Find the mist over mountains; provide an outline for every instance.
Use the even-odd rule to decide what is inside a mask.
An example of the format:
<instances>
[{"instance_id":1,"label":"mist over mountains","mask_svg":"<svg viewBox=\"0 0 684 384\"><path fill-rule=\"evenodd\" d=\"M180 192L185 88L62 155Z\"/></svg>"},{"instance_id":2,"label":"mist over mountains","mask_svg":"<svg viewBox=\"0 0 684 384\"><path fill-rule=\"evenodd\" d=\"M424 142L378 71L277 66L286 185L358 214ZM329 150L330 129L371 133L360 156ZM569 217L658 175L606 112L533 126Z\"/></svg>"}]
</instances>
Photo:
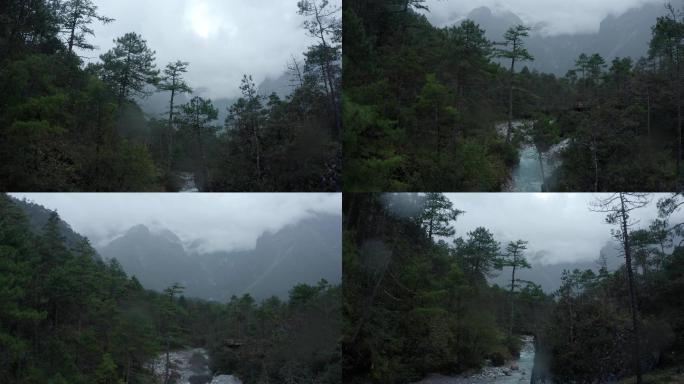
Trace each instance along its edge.
<instances>
[{"instance_id":1,"label":"mist over mountains","mask_svg":"<svg viewBox=\"0 0 684 384\"><path fill-rule=\"evenodd\" d=\"M619 16L608 16L601 22L599 31L595 33L564 34L552 36L544 36L539 31L543 28L542 24L536 25L526 43L528 50L536 61L523 63L532 69L561 76L574 66L575 61L581 53L600 53L609 64L615 57L632 57L635 61L639 58L647 55L648 45L651 38L651 28L656 22L656 18L666 13L664 5L656 3L629 10ZM503 35L509 27L519 24L523 24L523 20L513 12L507 11L501 11L493 12L489 7L480 7L471 11L466 18L472 20L486 30L486 37L495 42L503 41Z\"/></svg>"},{"instance_id":2,"label":"mist over mountains","mask_svg":"<svg viewBox=\"0 0 684 384\"><path fill-rule=\"evenodd\" d=\"M258 94L266 98L275 92L282 100L291 94L293 90L290 73L284 71L280 76L273 78L268 77L258 84ZM160 118L166 118L168 113L169 103L169 92L155 92L152 89L153 93L148 97L139 101L140 106L149 117ZM224 97L211 99L213 105L218 111L218 119L213 123L222 127L228 114L228 110L237 100L237 98L229 98ZM177 94L175 97L176 105L180 106L187 103L192 99L193 95L183 94ZM197 89L196 93L202 94L201 89ZM238 85L236 83L236 90Z\"/></svg>"},{"instance_id":3,"label":"mist over mountains","mask_svg":"<svg viewBox=\"0 0 684 384\"><path fill-rule=\"evenodd\" d=\"M571 271L577 269L581 271L589 269L597 273L600 268L599 261L599 256L605 256L606 264L608 271L614 271L620 268L624 263L624 258L620 253L618 249L619 245L610 239L597 253L595 258L586 260L576 261L568 261L557 263L544 263L541 259L537 259L533 256L527 258L532 268L528 269L516 269L516 279L518 279L532 282L541 286L546 293L552 293L560 288L561 282L561 277L564 270ZM510 285L511 273L511 267L505 267L494 277L490 279L491 283L504 287Z\"/></svg>"},{"instance_id":4,"label":"mist over mountains","mask_svg":"<svg viewBox=\"0 0 684 384\"><path fill-rule=\"evenodd\" d=\"M185 285L185 296L224 301L235 295L250 294L258 300L274 296L286 298L290 289L296 284L303 283L314 285L322 279L335 284L340 283L342 271L341 264L341 216L320 213L288 225L275 232L266 232L260 235L253 250L203 252L205 240L182 241L178 235L167 229L136 225L108 243L97 247L98 257L107 260L116 258L129 276L135 276L145 288L160 291L177 282ZM53 211L29 201L11 198L25 212L35 233L41 233L44 226ZM73 248L86 238L73 230L67 222L60 220L60 228L68 246Z\"/></svg>"},{"instance_id":5,"label":"mist over mountains","mask_svg":"<svg viewBox=\"0 0 684 384\"><path fill-rule=\"evenodd\" d=\"M234 295L250 294L260 300L274 295L285 298L290 288L299 283L315 284L323 278L332 283L339 283L341 279L341 220L339 216L321 214L287 226L274 233L266 232L259 237L253 250L202 253L200 241L182 242L178 236L169 230L151 230L143 225L134 226L124 234L98 250L105 259L116 258L128 274L136 276L144 287L160 291L177 281L184 285L186 296L223 301Z\"/></svg>"}]
</instances>

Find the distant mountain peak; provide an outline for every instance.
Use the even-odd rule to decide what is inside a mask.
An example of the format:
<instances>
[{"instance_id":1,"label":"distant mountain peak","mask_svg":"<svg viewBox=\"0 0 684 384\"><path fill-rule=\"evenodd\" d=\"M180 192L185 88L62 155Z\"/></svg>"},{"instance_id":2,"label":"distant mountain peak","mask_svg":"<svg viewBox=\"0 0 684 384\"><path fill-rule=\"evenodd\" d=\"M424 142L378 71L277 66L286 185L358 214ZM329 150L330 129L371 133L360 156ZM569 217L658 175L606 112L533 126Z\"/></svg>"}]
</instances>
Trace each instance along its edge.
<instances>
[{"instance_id":1,"label":"distant mountain peak","mask_svg":"<svg viewBox=\"0 0 684 384\"><path fill-rule=\"evenodd\" d=\"M174 232L155 226L137 225L101 249L101 254L108 259L116 258L127 273L136 276L144 287L161 291L175 282L182 282L186 287L185 296L225 300L233 294L249 293L259 299L277 295L284 297L292 286L299 283L313 284L323 278L336 283L341 279L340 257L341 253L341 218L337 215L323 214L304 219L273 232L265 232L259 236L255 249L205 252L202 246L205 241L188 239L185 248Z\"/></svg>"},{"instance_id":2,"label":"distant mountain peak","mask_svg":"<svg viewBox=\"0 0 684 384\"><path fill-rule=\"evenodd\" d=\"M146 225L142 224L139 224L132 227L127 231L125 235L139 235L137 234L144 235L149 235L150 233L149 229Z\"/></svg>"},{"instance_id":3,"label":"distant mountain peak","mask_svg":"<svg viewBox=\"0 0 684 384\"><path fill-rule=\"evenodd\" d=\"M485 6L481 6L474 9L469 13L468 18L494 17L492 11L489 7Z\"/></svg>"}]
</instances>

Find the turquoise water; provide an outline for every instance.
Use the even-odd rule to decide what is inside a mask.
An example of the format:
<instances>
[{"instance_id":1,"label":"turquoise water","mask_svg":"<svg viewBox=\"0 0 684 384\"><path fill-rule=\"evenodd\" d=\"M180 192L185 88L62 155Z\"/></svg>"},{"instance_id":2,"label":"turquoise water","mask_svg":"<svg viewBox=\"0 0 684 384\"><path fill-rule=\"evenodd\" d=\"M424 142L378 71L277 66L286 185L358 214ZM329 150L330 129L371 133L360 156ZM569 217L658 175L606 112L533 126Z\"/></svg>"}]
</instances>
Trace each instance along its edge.
<instances>
[{"instance_id":1,"label":"turquoise water","mask_svg":"<svg viewBox=\"0 0 684 384\"><path fill-rule=\"evenodd\" d=\"M457 376L453 376L433 375L419 382L419 384L515 384L530 383L534 366L535 350L533 337L529 336L522 336L523 345L518 359L508 363L502 367L486 367L479 373L468 376L461 375Z\"/></svg>"}]
</instances>

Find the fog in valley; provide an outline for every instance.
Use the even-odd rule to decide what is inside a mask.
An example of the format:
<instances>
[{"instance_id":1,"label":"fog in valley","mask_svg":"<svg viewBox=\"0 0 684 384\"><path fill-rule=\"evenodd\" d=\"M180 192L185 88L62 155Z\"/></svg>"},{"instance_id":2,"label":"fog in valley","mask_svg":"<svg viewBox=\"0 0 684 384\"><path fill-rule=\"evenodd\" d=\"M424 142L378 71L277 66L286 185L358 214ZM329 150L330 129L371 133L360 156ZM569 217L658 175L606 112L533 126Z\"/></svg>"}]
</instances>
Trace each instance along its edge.
<instances>
[{"instance_id":1,"label":"fog in valley","mask_svg":"<svg viewBox=\"0 0 684 384\"><path fill-rule=\"evenodd\" d=\"M509 1L487 0L451 1L429 0L425 3L430 11L423 13L434 26L445 27L459 24L465 19L473 20L485 30L487 38L496 42L501 42L507 29L513 25L524 24L531 27L530 38L526 44L530 53L535 57L535 61L525 63L529 68L562 76L573 67L574 60L580 53L597 52L609 61L616 57L632 57L635 61L642 56L646 56L651 35L651 28L657 17L666 14L665 2L660 0L618 0L597 2L583 0L571 2L535 0L517 0ZM672 5L681 7L682 1L671 1Z\"/></svg>"},{"instance_id":2,"label":"fog in valley","mask_svg":"<svg viewBox=\"0 0 684 384\"><path fill-rule=\"evenodd\" d=\"M299 283L316 284L321 278L335 284L341 280L341 194L208 194L187 195L153 194L11 194L18 199L26 199L58 213L74 232L86 236L104 259L116 258L128 274L136 276L145 287L160 291L177 281L184 285L187 296L224 301L235 295L249 293L259 300L275 295L285 298L291 287Z\"/></svg>"},{"instance_id":3,"label":"fog in valley","mask_svg":"<svg viewBox=\"0 0 684 384\"><path fill-rule=\"evenodd\" d=\"M607 198L611 194L575 193L517 193L497 194L475 193L451 193L445 195L453 203L454 207L465 212L451 223L456 232L454 236L440 239L452 246L455 238L467 238L469 233L480 227L487 228L503 248L507 243L521 239L528 241L526 256L532 267L518 271L520 279L534 282L550 293L559 288L562 270L591 269L596 271L600 268L599 259L603 254L609 270L615 270L625 263L618 245L611 235L612 226L605 224L605 213L591 211L591 204L597 200ZM639 221L635 228L648 228L652 219L658 216L657 201L669 194L651 194L649 205L632 213L632 219ZM510 268L504 268L490 276L490 282L505 286L510 280ZM683 212L676 212L671 219L676 222L684 217Z\"/></svg>"}]
</instances>

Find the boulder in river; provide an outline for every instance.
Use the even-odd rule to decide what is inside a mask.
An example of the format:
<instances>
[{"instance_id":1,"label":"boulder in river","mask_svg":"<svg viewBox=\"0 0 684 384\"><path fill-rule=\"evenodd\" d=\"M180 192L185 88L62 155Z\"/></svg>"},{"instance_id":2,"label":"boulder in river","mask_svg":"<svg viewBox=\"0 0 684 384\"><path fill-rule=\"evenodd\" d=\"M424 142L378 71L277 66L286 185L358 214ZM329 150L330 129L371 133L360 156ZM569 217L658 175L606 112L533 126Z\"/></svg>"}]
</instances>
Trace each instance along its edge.
<instances>
[{"instance_id":1,"label":"boulder in river","mask_svg":"<svg viewBox=\"0 0 684 384\"><path fill-rule=\"evenodd\" d=\"M242 382L236 377L232 375L220 375L215 377L214 377L210 384L242 384Z\"/></svg>"},{"instance_id":2,"label":"boulder in river","mask_svg":"<svg viewBox=\"0 0 684 384\"><path fill-rule=\"evenodd\" d=\"M189 349L171 352L169 355L170 364L169 369L169 375L173 383L180 384L242 384L241 380L232 375L219 375L214 377L209 368L209 357L207 351L202 348ZM153 372L157 383L163 382L166 368L166 354L162 354L150 363L150 368Z\"/></svg>"}]
</instances>

